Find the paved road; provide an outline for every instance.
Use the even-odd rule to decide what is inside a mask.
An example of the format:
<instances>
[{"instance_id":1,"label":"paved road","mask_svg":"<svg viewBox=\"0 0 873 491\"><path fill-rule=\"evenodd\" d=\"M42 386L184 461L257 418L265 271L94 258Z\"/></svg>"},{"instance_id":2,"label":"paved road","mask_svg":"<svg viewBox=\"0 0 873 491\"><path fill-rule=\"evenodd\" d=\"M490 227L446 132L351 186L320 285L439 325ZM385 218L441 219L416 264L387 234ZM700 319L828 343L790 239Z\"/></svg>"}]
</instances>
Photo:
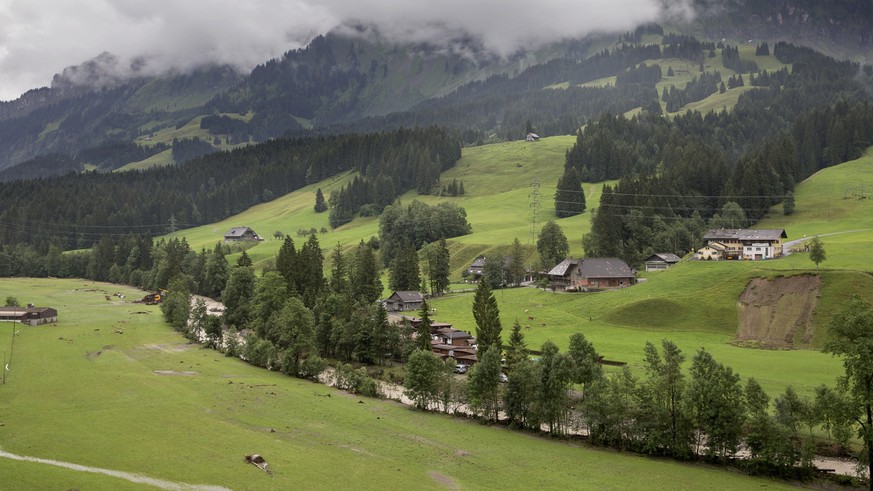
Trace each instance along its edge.
<instances>
[{"instance_id":1,"label":"paved road","mask_svg":"<svg viewBox=\"0 0 873 491\"><path fill-rule=\"evenodd\" d=\"M824 237L829 236L846 234L863 232L867 232L873 230L873 229L860 229L845 231L835 232L804 237L799 239L788 241L783 244L783 255L786 256L792 253L791 249L814 237Z\"/></svg>"}]
</instances>

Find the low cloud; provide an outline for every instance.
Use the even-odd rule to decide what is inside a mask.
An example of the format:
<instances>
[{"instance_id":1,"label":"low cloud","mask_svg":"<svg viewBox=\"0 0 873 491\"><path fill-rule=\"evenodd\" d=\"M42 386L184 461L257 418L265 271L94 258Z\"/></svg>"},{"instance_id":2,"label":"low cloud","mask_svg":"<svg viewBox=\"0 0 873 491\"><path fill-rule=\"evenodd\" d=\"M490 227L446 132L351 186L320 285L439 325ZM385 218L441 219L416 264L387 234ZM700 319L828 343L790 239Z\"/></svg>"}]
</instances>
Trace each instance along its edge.
<instances>
[{"instance_id":1,"label":"low cloud","mask_svg":"<svg viewBox=\"0 0 873 491\"><path fill-rule=\"evenodd\" d=\"M484 49L501 56L554 41L601 31L623 31L657 19L666 12L681 13L688 0L543 0L536 2L517 0L445 0L437 2L382 0L256 0L195 0L180 2L173 0L85 0L71 3L67 0L0 0L0 87L0 100L12 100L28 89L49 85L53 75L67 67L97 58L105 82L133 74L156 74L170 69L185 70L210 63L229 64L244 72L289 50L303 47L315 36L350 23L372 25L389 38L402 41L420 41L446 45L457 38L475 38ZM67 71L73 81L78 74Z\"/></svg>"}]
</instances>

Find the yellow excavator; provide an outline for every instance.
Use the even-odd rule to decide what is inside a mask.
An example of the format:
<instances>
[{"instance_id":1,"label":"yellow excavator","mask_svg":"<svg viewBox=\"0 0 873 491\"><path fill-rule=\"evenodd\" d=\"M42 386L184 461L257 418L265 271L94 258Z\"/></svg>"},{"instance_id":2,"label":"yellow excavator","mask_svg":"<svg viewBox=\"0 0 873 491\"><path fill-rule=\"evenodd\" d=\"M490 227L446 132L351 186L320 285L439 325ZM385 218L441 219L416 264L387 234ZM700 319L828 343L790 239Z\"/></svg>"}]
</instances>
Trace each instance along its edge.
<instances>
[{"instance_id":1,"label":"yellow excavator","mask_svg":"<svg viewBox=\"0 0 873 491\"><path fill-rule=\"evenodd\" d=\"M155 305L161 303L166 297L168 290L159 288L157 292L148 294L143 297L139 302L148 305Z\"/></svg>"}]
</instances>

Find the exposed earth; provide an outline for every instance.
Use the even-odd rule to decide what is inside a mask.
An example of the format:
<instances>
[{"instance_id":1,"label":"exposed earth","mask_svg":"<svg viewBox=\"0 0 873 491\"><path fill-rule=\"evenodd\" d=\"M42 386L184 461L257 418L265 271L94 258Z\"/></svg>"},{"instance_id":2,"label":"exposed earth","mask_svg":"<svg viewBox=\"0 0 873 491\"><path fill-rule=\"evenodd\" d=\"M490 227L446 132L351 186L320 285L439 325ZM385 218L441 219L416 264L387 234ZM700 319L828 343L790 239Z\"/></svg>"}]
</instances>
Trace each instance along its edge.
<instances>
[{"instance_id":1,"label":"exposed earth","mask_svg":"<svg viewBox=\"0 0 873 491\"><path fill-rule=\"evenodd\" d=\"M751 280L738 300L738 312L739 324L735 340L740 343L754 343L761 347L772 348L810 348L814 330L812 319L818 302L821 279L819 275L805 274L788 277L779 277L771 279L759 278Z\"/></svg>"}]
</instances>

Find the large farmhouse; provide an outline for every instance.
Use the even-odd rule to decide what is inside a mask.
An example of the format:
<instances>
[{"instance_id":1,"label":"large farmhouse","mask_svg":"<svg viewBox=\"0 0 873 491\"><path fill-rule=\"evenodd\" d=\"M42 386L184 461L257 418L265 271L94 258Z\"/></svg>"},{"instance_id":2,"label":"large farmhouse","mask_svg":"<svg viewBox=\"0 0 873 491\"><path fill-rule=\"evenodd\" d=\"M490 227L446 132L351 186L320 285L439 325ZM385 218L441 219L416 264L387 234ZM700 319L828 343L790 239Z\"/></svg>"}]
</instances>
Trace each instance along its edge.
<instances>
[{"instance_id":1,"label":"large farmhouse","mask_svg":"<svg viewBox=\"0 0 873 491\"><path fill-rule=\"evenodd\" d=\"M35 307L31 305L27 307L0 307L0 321L11 321L24 323L33 326L44 324L57 322L58 318L58 313L56 309L48 307Z\"/></svg>"},{"instance_id":2,"label":"large farmhouse","mask_svg":"<svg viewBox=\"0 0 873 491\"><path fill-rule=\"evenodd\" d=\"M783 229L714 229L708 231L703 238L706 242L705 246L697 251L698 259L713 260L727 259L732 260L760 260L776 258L783 255L783 239L788 237Z\"/></svg>"},{"instance_id":3,"label":"large farmhouse","mask_svg":"<svg viewBox=\"0 0 873 491\"><path fill-rule=\"evenodd\" d=\"M224 241L227 242L256 241L263 241L264 239L254 232L254 230L248 227L234 227L227 232L224 236Z\"/></svg>"},{"instance_id":4,"label":"large farmhouse","mask_svg":"<svg viewBox=\"0 0 873 491\"><path fill-rule=\"evenodd\" d=\"M636 281L635 273L625 262L617 258L590 258L586 259L567 259L558 264L547 273L553 289L559 289L567 291L580 291L621 288L633 285Z\"/></svg>"}]
</instances>

